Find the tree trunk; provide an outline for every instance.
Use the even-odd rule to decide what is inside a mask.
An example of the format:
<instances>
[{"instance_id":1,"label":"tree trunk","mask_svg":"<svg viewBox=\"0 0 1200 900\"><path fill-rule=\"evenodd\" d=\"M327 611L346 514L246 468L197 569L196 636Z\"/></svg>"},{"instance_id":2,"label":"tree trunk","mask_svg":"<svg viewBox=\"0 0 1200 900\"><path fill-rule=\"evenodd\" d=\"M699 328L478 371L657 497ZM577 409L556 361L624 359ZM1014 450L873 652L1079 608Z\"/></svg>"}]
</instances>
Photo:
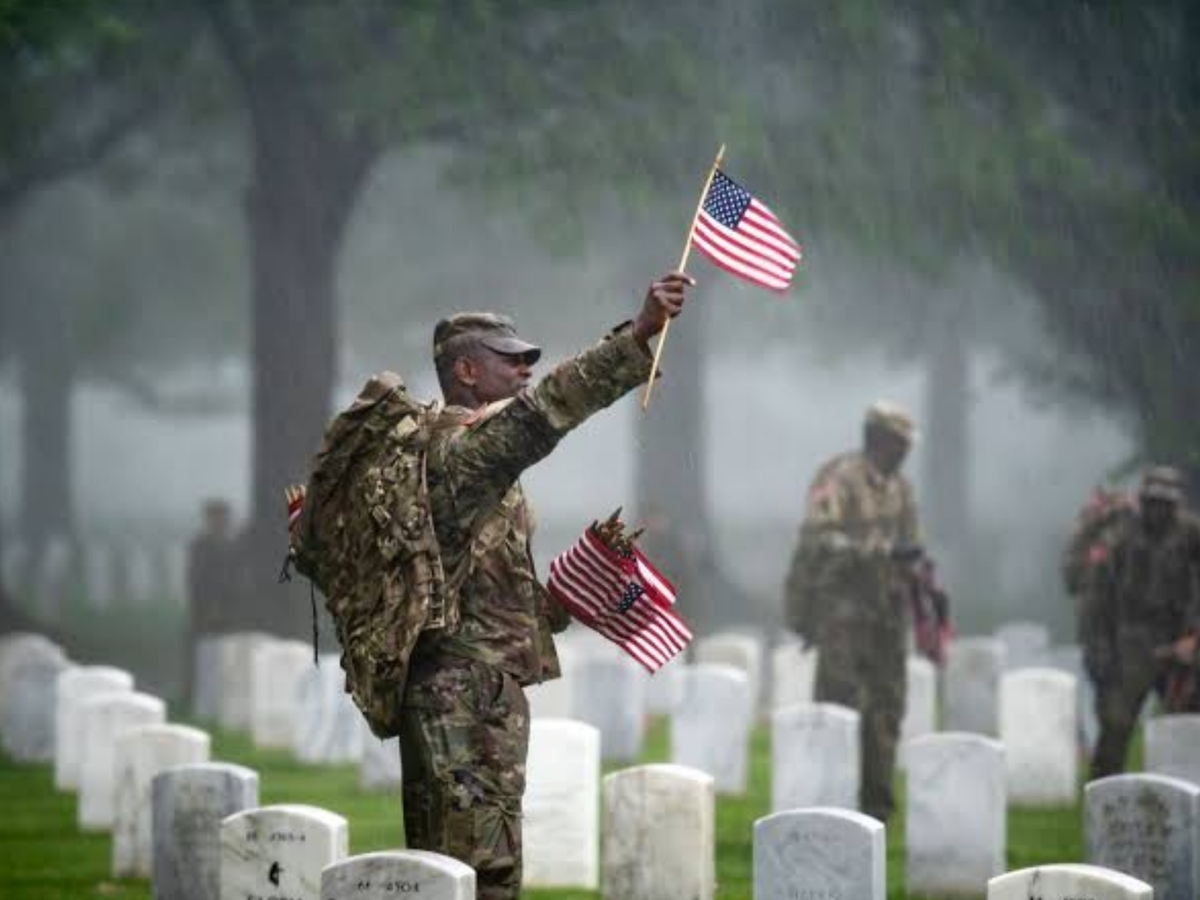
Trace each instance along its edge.
<instances>
[{"instance_id":1,"label":"tree trunk","mask_svg":"<svg viewBox=\"0 0 1200 900\"><path fill-rule=\"evenodd\" d=\"M648 555L663 568L679 589L681 610L697 631L709 631L748 620L742 594L720 567L707 494L706 475L706 425L704 395L704 358L708 317L702 304L672 323L662 360L663 375L655 386L649 410L636 412L635 483L639 520L648 525L643 544Z\"/></svg>"},{"instance_id":2,"label":"tree trunk","mask_svg":"<svg viewBox=\"0 0 1200 900\"><path fill-rule=\"evenodd\" d=\"M367 142L338 135L330 112L313 106L296 87L292 67L268 57L262 65L278 67L260 73L248 87L253 143L253 176L245 198L252 252L252 436L252 480L250 517L241 543L244 551L239 596L232 598L226 628L255 627L298 638L310 634L308 590L276 583L287 544L283 492L286 484L304 480L328 418L336 374L335 272L346 224L366 174L378 153Z\"/></svg>"},{"instance_id":3,"label":"tree trunk","mask_svg":"<svg viewBox=\"0 0 1200 900\"><path fill-rule=\"evenodd\" d=\"M67 310L61 300L46 295L29 310L29 331L19 351L18 365L22 384L23 407L19 515L20 531L26 543L23 571L17 578L17 586L28 587L35 584L48 548L54 539L72 540L74 524L71 461L71 404L74 370ZM49 619L58 612L53 607L42 610ZM35 598L39 604L50 603L52 598Z\"/></svg>"}]
</instances>

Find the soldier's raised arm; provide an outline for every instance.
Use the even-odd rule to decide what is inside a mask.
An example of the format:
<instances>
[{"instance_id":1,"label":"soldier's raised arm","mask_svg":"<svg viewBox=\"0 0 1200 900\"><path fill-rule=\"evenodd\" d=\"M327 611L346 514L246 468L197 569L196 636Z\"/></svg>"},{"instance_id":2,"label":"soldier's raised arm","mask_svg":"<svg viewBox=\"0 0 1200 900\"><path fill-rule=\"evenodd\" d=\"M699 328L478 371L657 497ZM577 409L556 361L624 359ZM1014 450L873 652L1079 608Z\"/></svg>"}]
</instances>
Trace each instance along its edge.
<instances>
[{"instance_id":1,"label":"soldier's raised arm","mask_svg":"<svg viewBox=\"0 0 1200 900\"><path fill-rule=\"evenodd\" d=\"M449 403L456 403L453 391L464 386L469 390L463 400L484 402L471 405L477 410L437 448L438 461L457 503L473 509L483 509L500 500L524 470L547 456L565 434L648 379L651 363L650 340L661 331L667 321L680 313L693 279L684 273L671 272L651 284L635 319L613 330L598 344L558 365L532 387L528 387L530 362L520 363L519 354L506 354L502 344L481 342L482 355L463 355L458 387L443 385Z\"/></svg>"}]
</instances>

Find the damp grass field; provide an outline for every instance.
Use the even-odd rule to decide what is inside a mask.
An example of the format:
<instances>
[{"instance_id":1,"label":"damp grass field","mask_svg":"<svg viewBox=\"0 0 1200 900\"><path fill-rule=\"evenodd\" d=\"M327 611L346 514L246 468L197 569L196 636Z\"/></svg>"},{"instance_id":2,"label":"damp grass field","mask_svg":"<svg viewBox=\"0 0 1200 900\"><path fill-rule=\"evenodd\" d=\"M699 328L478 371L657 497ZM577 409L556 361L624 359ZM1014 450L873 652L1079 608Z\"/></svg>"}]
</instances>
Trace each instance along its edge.
<instances>
[{"instance_id":1,"label":"damp grass field","mask_svg":"<svg viewBox=\"0 0 1200 900\"><path fill-rule=\"evenodd\" d=\"M148 880L111 878L111 839L107 833L85 834L76 829L76 795L54 791L50 765L18 765L0 754L0 898L7 900L79 900L84 897L111 900L148 900L152 895ZM335 811L349 819L352 854L399 847L403 838L398 791L368 793L359 788L357 767L300 765L287 751L256 751L247 736L215 732L212 759L242 764L259 771L261 804L304 803ZM752 837L754 820L770 812L770 750L768 729L760 726L753 735L748 793L742 798L717 797L715 834L718 900L750 900L752 896ZM1079 807L1056 810L1010 810L1008 817L1008 870L1055 862L1082 861L1082 822ZM887 832L889 900L904 898L903 807L899 808ZM669 760L667 721L657 718L650 728L642 762L661 762ZM522 895L533 900L581 900L600 897L598 892L577 890L526 890Z\"/></svg>"}]
</instances>

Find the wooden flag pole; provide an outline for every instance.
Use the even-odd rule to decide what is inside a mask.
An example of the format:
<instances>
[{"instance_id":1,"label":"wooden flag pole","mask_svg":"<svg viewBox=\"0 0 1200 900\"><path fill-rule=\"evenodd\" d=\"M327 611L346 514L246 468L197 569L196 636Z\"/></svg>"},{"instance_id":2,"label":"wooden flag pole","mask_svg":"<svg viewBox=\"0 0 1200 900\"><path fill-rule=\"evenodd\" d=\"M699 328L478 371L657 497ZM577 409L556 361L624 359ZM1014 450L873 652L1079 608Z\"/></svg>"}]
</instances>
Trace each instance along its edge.
<instances>
[{"instance_id":1,"label":"wooden flag pole","mask_svg":"<svg viewBox=\"0 0 1200 900\"><path fill-rule=\"evenodd\" d=\"M678 271L683 272L687 263L692 245L695 226L714 177L722 161L725 148L723 143L719 149L703 186L689 229L678 267ZM648 407L670 325L672 320L668 319L664 325L657 342L649 378L646 385L641 404L644 412Z\"/></svg>"}]
</instances>

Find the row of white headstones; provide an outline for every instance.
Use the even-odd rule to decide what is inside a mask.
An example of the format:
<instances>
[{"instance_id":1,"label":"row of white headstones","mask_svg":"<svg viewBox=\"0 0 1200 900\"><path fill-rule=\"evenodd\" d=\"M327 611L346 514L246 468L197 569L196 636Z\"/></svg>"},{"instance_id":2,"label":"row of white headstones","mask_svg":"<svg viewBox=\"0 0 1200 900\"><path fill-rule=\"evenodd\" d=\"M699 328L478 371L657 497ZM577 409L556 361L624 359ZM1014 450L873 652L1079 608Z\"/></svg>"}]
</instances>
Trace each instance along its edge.
<instances>
[{"instance_id":1,"label":"row of white headstones","mask_svg":"<svg viewBox=\"0 0 1200 900\"><path fill-rule=\"evenodd\" d=\"M208 735L184 726L164 725L162 701L134 692L129 674L103 667L72 667L63 658L46 665L56 647L33 653L37 638L6 642L0 663L0 725L7 745L30 744L32 685L54 670L52 697L41 694L42 706L52 706L56 785L79 790L79 826L114 830L114 873L155 876L156 896L284 896L278 879L312 888L294 895L316 897L323 868L346 857L346 822L340 815L308 807L257 807L257 775L239 767L208 763ZM710 744L744 744L752 716L748 673L724 663L674 667L682 684L671 711L675 765L637 767L617 772L603 781L606 813L603 841L598 840L601 732L584 722L537 717L533 725L525 819L528 884L597 886L597 844L602 846L605 897L712 897L714 887L713 794L723 789L710 769L729 771ZM843 896L883 897L883 825L853 811L857 792L857 719L849 709L803 704L775 710L773 768L801 796L793 801L775 791L777 813L755 824L755 896L795 896L795 890L839 890ZM909 743L908 861L909 891L925 894L977 892L990 880L1003 892L1005 791L1005 745L979 734L929 735ZM1145 876L1167 900L1197 897L1197 786L1175 779L1142 774L1097 782L1086 789L1089 859ZM286 643L260 635L237 635L213 641L222 683L239 686L247 703L222 704L218 712L248 708L252 726L261 708L254 698L282 691L277 664ZM391 894L423 884L413 869L442 861L373 857L368 865L407 876L388 875ZM567 684L610 682L617 671L590 668L587 657L567 649ZM1193 755L1200 750L1200 717L1176 717L1173 733ZM1067 877L1073 891L1101 873L1074 869L1062 877L1042 868L1038 878ZM317 703L370 748L351 706L348 719ZM1098 898L1149 896L1135 893L1070 893ZM461 871L447 890L466 890ZM188 886L208 884L210 892L188 893ZM714 644L700 645L696 655L711 655ZM742 741L722 740L721 733L741 733ZM318 671L337 672L328 660ZM1131 887L1117 877L1113 889ZM373 882L360 873L353 884Z\"/></svg>"}]
</instances>

